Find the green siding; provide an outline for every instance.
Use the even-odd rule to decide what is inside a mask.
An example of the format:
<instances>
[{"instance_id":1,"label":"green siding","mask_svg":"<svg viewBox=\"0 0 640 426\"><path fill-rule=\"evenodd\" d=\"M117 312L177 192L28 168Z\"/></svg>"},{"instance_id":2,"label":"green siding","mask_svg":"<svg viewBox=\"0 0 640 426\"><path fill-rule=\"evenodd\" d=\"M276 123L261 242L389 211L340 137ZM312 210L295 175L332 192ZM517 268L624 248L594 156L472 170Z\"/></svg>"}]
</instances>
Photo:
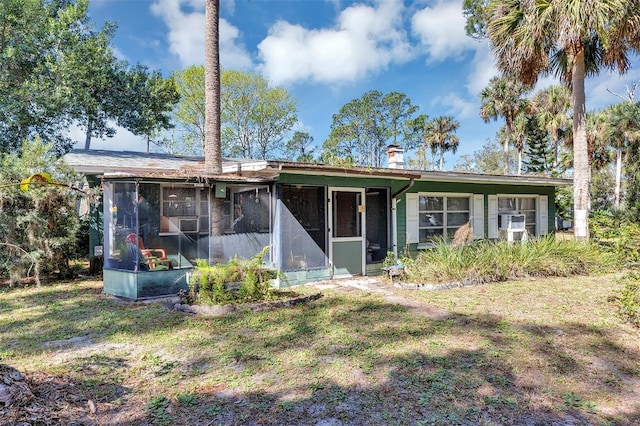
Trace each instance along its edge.
<instances>
[{"instance_id":1,"label":"green siding","mask_svg":"<svg viewBox=\"0 0 640 426\"><path fill-rule=\"evenodd\" d=\"M300 285L312 282L331 280L331 272L329 268L319 268L321 269L316 269L297 271L284 272L283 274L284 278L279 280L275 283L277 288L287 288L285 287Z\"/></svg>"},{"instance_id":2,"label":"green siding","mask_svg":"<svg viewBox=\"0 0 640 426\"><path fill-rule=\"evenodd\" d=\"M548 198L548 232L551 233L555 232L555 187L518 185L462 183L418 181L406 192L415 193L449 193L484 194L484 222L485 236L487 235L488 227L488 199L487 195L507 194L528 195L546 195ZM411 256L417 253L416 244L406 244L406 193L400 196L401 201L397 205L398 233L398 254L401 255L408 252Z\"/></svg>"}]
</instances>

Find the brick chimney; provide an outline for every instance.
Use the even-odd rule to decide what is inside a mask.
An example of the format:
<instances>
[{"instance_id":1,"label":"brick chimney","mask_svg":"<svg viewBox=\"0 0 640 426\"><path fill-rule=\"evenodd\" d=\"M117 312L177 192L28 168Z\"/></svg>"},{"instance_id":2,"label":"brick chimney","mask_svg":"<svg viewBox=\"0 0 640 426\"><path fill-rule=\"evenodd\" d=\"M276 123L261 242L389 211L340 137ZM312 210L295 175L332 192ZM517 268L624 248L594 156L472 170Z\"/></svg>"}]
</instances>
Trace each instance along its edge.
<instances>
[{"instance_id":1,"label":"brick chimney","mask_svg":"<svg viewBox=\"0 0 640 426\"><path fill-rule=\"evenodd\" d=\"M405 165L403 155L405 150L396 145L388 145L388 168L395 169L403 169Z\"/></svg>"}]
</instances>

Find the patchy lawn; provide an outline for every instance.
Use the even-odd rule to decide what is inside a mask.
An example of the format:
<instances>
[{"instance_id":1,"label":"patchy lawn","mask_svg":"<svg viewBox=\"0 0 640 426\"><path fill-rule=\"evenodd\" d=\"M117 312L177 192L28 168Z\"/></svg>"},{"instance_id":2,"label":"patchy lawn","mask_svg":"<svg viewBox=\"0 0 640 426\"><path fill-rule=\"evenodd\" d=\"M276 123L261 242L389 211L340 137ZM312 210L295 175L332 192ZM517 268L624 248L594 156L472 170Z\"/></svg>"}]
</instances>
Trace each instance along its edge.
<instances>
[{"instance_id":1,"label":"patchy lawn","mask_svg":"<svg viewBox=\"0 0 640 426\"><path fill-rule=\"evenodd\" d=\"M131 304L101 294L101 281L81 281L36 288L0 289L0 363L18 369L34 395L31 401L0 408L0 425L29 424L121 425L246 425L269 424L322 425L396 424L405 425L457 424L474 425L563 425L640 424L640 331L620 322L607 299L619 286L614 275L569 278L528 280L434 292L385 288L385 292L324 290L324 297L307 305L262 312L241 312L225 318L207 318L168 311L159 304ZM423 312L447 312L433 319ZM300 288L301 293L315 293L318 288Z\"/></svg>"}]
</instances>

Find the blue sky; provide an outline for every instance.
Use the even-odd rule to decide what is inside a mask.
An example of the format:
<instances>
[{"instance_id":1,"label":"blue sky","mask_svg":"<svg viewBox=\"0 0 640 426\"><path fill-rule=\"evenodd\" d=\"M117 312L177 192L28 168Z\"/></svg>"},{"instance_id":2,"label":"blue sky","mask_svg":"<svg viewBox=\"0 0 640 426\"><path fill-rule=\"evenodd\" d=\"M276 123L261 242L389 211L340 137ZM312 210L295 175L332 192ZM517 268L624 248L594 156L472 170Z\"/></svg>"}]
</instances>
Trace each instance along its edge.
<instances>
[{"instance_id":1,"label":"blue sky","mask_svg":"<svg viewBox=\"0 0 640 426\"><path fill-rule=\"evenodd\" d=\"M479 93L497 72L487 42L474 40L465 35L461 0L406 1L396 0L362 1L317 0L221 0L220 15L221 64L223 68L258 71L275 86L285 87L299 102L299 130L307 131L319 146L328 137L332 117L343 105L370 90L386 93L396 91L404 93L431 118L442 115L450 115L460 122L458 154L445 156L445 169L452 169L460 155L472 153L494 137L502 122L485 124L479 117ZM203 64L204 0L90 0L89 16L99 27L107 20L119 24L113 43L118 55L133 64L139 62L166 75L189 66ZM625 94L626 87L640 80L640 61L633 56L633 68L624 76L605 72L587 82L587 109L595 109L620 100L607 90ZM120 129L114 139L91 141L94 149L122 149L144 151L146 147L144 140ZM536 88L556 83L552 77L543 77ZM85 140L77 130L71 133L80 141Z\"/></svg>"}]
</instances>

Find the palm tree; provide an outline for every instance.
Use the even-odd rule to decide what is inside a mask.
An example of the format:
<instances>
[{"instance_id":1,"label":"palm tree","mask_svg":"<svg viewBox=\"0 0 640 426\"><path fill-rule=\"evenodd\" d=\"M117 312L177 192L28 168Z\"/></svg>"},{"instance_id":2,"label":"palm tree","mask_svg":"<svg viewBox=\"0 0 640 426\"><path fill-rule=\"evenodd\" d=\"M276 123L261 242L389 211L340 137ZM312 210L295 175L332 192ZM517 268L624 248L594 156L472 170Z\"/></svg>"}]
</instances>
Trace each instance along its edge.
<instances>
[{"instance_id":1,"label":"palm tree","mask_svg":"<svg viewBox=\"0 0 640 426\"><path fill-rule=\"evenodd\" d=\"M208 175L217 175L222 173L221 132L220 81L221 75L219 53L219 0L206 0L205 7L205 135L204 146L205 170ZM223 257L222 242L220 236L223 231L222 219L225 199L214 195L210 201L211 205L211 234L209 240L209 264Z\"/></svg>"},{"instance_id":2,"label":"palm tree","mask_svg":"<svg viewBox=\"0 0 640 426\"><path fill-rule=\"evenodd\" d=\"M511 136L514 142L513 144L516 149L518 157L517 175L521 175L522 171L523 153L527 137L527 133L529 121L528 115L522 112L516 116L513 123L512 133Z\"/></svg>"},{"instance_id":3,"label":"palm tree","mask_svg":"<svg viewBox=\"0 0 640 426\"><path fill-rule=\"evenodd\" d=\"M430 147L433 154L439 153L439 170L443 170L445 152L450 151L455 154L459 143L459 138L453 134L459 127L459 122L450 116L441 116L435 118L428 123L424 138L424 149Z\"/></svg>"},{"instance_id":4,"label":"palm tree","mask_svg":"<svg viewBox=\"0 0 640 426\"><path fill-rule=\"evenodd\" d=\"M553 140L553 170L559 173L559 163L560 133L568 126L569 118L569 111L571 107L571 92L566 86L558 85L552 85L540 91L534 96L532 104L534 110L539 119L551 135Z\"/></svg>"},{"instance_id":5,"label":"palm tree","mask_svg":"<svg viewBox=\"0 0 640 426\"><path fill-rule=\"evenodd\" d=\"M587 219L590 203L590 172L586 130L585 77L598 73L600 68L616 69L622 74L630 68L629 52L640 52L640 0L489 0L485 10L486 30L499 69L509 73L525 84L534 85L540 75L555 70L571 88L573 108L574 184L574 236L580 239L588 239L589 235Z\"/></svg>"},{"instance_id":6,"label":"palm tree","mask_svg":"<svg viewBox=\"0 0 640 426\"><path fill-rule=\"evenodd\" d=\"M481 102L480 115L485 122L498 119L498 117L504 117L505 121L505 137L503 143L503 172L505 175L510 173L509 168L509 149L511 142L511 136L514 118L526 107L526 101L523 97L530 89L515 79L507 77L500 77L496 76L491 79L488 86L480 93Z\"/></svg>"},{"instance_id":7,"label":"palm tree","mask_svg":"<svg viewBox=\"0 0 640 426\"><path fill-rule=\"evenodd\" d=\"M206 0L205 7L205 141L204 145L205 169L208 174L222 174L221 139L221 132L220 119L221 115L220 102L220 70L219 47L219 0Z\"/></svg>"},{"instance_id":8,"label":"palm tree","mask_svg":"<svg viewBox=\"0 0 640 426\"><path fill-rule=\"evenodd\" d=\"M607 125L607 139L616 152L616 170L614 196L614 204L617 208L620 204L621 178L623 163L623 157L627 149L640 139L640 109L639 105L630 101L627 101L609 106L605 110Z\"/></svg>"}]
</instances>

